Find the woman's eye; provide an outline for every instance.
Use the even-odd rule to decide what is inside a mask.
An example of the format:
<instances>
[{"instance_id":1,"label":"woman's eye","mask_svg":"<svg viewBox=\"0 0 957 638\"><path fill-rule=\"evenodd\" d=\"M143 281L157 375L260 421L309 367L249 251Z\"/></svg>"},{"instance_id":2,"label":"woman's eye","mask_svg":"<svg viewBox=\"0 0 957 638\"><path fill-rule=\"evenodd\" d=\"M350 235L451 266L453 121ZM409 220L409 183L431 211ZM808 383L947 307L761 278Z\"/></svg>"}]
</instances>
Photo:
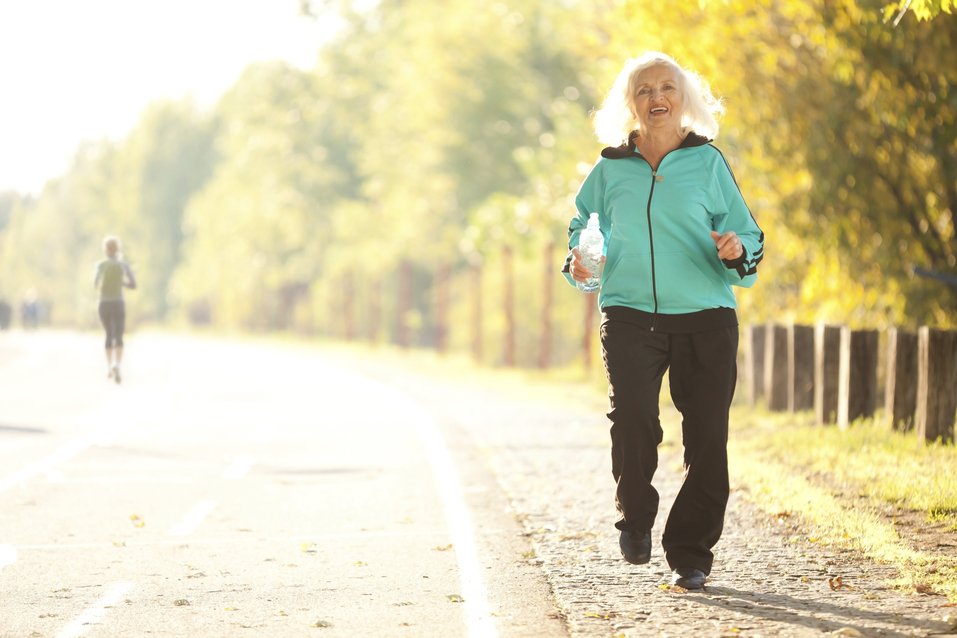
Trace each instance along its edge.
<instances>
[{"instance_id":1,"label":"woman's eye","mask_svg":"<svg viewBox=\"0 0 957 638\"><path fill-rule=\"evenodd\" d=\"M640 91L639 89L638 95L643 95L648 93L649 92L648 89L641 89Z\"/></svg>"}]
</instances>

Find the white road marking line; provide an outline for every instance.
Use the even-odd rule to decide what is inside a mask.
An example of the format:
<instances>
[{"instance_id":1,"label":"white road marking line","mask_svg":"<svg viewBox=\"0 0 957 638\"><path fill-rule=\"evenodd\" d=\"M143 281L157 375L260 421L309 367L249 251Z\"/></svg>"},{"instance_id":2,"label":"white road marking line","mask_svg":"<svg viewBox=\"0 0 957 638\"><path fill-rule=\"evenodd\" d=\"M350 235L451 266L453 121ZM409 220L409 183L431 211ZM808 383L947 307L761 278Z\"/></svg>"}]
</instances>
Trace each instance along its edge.
<instances>
[{"instance_id":1,"label":"white road marking line","mask_svg":"<svg viewBox=\"0 0 957 638\"><path fill-rule=\"evenodd\" d=\"M57 465L77 455L106 436L116 436L129 426L113 426L81 437L63 446L50 455L31 464L9 477L0 481L0 492L12 486L23 482L40 474L44 474L50 471Z\"/></svg>"},{"instance_id":2,"label":"white road marking line","mask_svg":"<svg viewBox=\"0 0 957 638\"><path fill-rule=\"evenodd\" d=\"M7 544L0 544L0 569L6 566L15 564L18 559L17 549L11 545Z\"/></svg>"},{"instance_id":3,"label":"white road marking line","mask_svg":"<svg viewBox=\"0 0 957 638\"><path fill-rule=\"evenodd\" d=\"M172 527L167 535L178 536L183 536L187 535L193 531L202 523L205 518L217 505L217 501L201 501L188 512L181 521Z\"/></svg>"},{"instance_id":4,"label":"white road marking line","mask_svg":"<svg viewBox=\"0 0 957 638\"><path fill-rule=\"evenodd\" d=\"M239 479L246 475L251 468L257 461L257 457L254 455L241 455L223 472L223 478L228 479Z\"/></svg>"},{"instance_id":5,"label":"white road marking line","mask_svg":"<svg viewBox=\"0 0 957 638\"><path fill-rule=\"evenodd\" d=\"M132 587L132 583L121 583L113 586L99 599L59 633L56 638L77 638L93 627Z\"/></svg>"},{"instance_id":6,"label":"white road marking line","mask_svg":"<svg viewBox=\"0 0 957 638\"><path fill-rule=\"evenodd\" d=\"M193 483L195 479L183 477L87 477L85 478L70 478L65 481L71 484L107 484L111 485L128 484L186 484Z\"/></svg>"},{"instance_id":7,"label":"white road marking line","mask_svg":"<svg viewBox=\"0 0 957 638\"><path fill-rule=\"evenodd\" d=\"M269 542L288 542L306 540L318 541L382 537L435 536L449 536L448 530L436 530L438 531L406 532L359 533L323 535L322 534L272 537L209 539L189 539L188 544L219 544ZM112 543L77 543L72 544L22 545L13 549L24 550L47 550L89 548L110 548L117 547ZM126 547L148 547L178 545L182 545L184 541L180 540L168 541L133 541L124 543ZM487 530L483 533L505 533L501 530L491 531Z\"/></svg>"},{"instance_id":8,"label":"white road marking line","mask_svg":"<svg viewBox=\"0 0 957 638\"><path fill-rule=\"evenodd\" d=\"M458 561L467 632L469 638L497 638L497 631L488 602L487 592L482 581L482 572L478 559L469 513L462 496L463 492L457 471L437 426L425 410L409 397L386 385L377 382L380 396L391 395L396 403L404 404L413 420L416 431L424 446L426 454L433 471L436 486L444 504L453 547Z\"/></svg>"}]
</instances>

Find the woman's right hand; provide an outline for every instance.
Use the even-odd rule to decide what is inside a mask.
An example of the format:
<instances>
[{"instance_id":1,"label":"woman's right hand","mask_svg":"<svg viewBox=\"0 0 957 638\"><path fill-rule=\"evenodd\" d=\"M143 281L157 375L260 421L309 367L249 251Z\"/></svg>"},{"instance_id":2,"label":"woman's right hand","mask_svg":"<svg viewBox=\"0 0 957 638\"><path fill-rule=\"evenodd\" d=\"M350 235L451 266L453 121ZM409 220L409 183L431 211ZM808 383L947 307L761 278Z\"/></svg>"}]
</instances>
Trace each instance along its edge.
<instances>
[{"instance_id":1,"label":"woman's right hand","mask_svg":"<svg viewBox=\"0 0 957 638\"><path fill-rule=\"evenodd\" d=\"M594 275L584 266L582 256L578 248L571 248L572 258L569 265L569 272L574 280L580 282L585 282ZM605 257L602 255L601 263L605 263Z\"/></svg>"}]
</instances>

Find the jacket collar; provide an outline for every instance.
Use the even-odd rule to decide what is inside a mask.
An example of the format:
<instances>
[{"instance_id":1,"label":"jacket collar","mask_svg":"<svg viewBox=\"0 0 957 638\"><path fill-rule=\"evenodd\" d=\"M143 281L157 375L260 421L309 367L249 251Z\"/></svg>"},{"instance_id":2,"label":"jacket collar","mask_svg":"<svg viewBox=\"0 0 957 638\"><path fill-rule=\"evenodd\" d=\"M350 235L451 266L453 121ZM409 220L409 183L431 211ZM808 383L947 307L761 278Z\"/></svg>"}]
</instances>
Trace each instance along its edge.
<instances>
[{"instance_id":1,"label":"jacket collar","mask_svg":"<svg viewBox=\"0 0 957 638\"><path fill-rule=\"evenodd\" d=\"M635 146L635 139L638 135L638 131L632 131L630 135L627 144L623 144L617 147L607 147L601 151L601 156L607 159L620 159L640 156L637 152ZM692 131L684 139L678 148L685 148L698 147L709 143L713 140L700 135Z\"/></svg>"}]
</instances>

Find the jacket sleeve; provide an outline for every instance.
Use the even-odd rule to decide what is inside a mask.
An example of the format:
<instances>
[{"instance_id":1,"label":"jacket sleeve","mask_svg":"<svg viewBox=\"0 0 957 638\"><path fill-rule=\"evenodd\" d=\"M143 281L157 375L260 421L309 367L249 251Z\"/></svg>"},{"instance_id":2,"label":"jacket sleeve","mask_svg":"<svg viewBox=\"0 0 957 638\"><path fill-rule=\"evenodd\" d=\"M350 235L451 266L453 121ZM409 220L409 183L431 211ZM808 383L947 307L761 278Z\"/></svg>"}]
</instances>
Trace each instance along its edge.
<instances>
[{"instance_id":1,"label":"jacket sleeve","mask_svg":"<svg viewBox=\"0 0 957 638\"><path fill-rule=\"evenodd\" d=\"M609 225L604 218L604 186L603 165L604 159L600 158L584 180L575 199L576 213L570 221L568 231L568 251L563 265L562 272L569 284L573 286L577 285L570 275L571 250L578 246L581 232L587 225L591 213L598 213L601 221L602 232L605 237L605 247L603 251L607 252L608 237L607 232Z\"/></svg>"},{"instance_id":2,"label":"jacket sleeve","mask_svg":"<svg viewBox=\"0 0 957 638\"><path fill-rule=\"evenodd\" d=\"M722 260L727 269L726 274L730 284L746 288L751 287L756 280L757 267L764 255L764 234L755 221L737 185L731 169L723 155L719 151L720 159L715 166L715 210L713 218L713 229L721 235L732 230L741 240L743 253L739 258L732 260Z\"/></svg>"}]
</instances>

